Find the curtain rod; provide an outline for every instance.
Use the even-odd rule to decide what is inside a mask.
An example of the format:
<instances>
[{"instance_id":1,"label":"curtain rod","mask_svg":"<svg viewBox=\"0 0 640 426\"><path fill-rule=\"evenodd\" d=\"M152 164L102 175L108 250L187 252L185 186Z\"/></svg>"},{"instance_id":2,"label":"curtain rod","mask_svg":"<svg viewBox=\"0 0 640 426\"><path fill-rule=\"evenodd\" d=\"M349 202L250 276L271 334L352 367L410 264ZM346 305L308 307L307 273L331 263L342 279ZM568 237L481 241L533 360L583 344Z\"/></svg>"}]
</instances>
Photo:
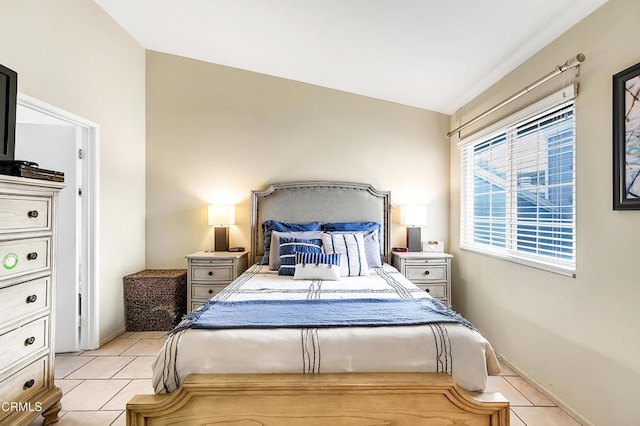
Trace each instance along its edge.
<instances>
[{"instance_id":1,"label":"curtain rod","mask_svg":"<svg viewBox=\"0 0 640 426\"><path fill-rule=\"evenodd\" d=\"M463 124L447 133L447 137L450 137L456 133L503 107L532 90L558 75L572 68L577 67L585 60L585 55L581 53L569 59L562 65L557 66L554 70L503 101Z\"/></svg>"}]
</instances>

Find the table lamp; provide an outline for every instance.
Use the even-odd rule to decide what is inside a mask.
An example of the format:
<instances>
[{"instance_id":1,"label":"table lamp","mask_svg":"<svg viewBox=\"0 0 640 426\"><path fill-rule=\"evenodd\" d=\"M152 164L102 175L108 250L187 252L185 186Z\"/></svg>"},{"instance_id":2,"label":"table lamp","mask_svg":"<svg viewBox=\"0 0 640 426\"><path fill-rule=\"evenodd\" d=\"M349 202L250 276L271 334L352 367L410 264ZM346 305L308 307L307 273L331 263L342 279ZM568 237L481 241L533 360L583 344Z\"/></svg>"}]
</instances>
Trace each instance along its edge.
<instances>
[{"instance_id":1,"label":"table lamp","mask_svg":"<svg viewBox=\"0 0 640 426\"><path fill-rule=\"evenodd\" d=\"M417 252L421 251L421 226L426 225L427 219L427 205L403 205L401 211L402 213L401 224L407 226L407 247L409 252Z\"/></svg>"},{"instance_id":2,"label":"table lamp","mask_svg":"<svg viewBox=\"0 0 640 426\"><path fill-rule=\"evenodd\" d=\"M235 205L208 205L208 224L214 227L214 251L228 251L229 245L229 230L228 225L232 225L235 224Z\"/></svg>"}]
</instances>

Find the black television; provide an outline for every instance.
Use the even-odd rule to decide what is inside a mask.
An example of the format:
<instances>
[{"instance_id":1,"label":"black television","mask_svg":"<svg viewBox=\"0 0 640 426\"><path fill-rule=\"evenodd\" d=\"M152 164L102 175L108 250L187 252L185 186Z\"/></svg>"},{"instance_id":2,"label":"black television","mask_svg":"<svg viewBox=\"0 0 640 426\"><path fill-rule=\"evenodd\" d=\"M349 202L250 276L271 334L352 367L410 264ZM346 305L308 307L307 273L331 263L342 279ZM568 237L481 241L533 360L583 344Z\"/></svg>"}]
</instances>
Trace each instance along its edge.
<instances>
[{"instance_id":1,"label":"black television","mask_svg":"<svg viewBox=\"0 0 640 426\"><path fill-rule=\"evenodd\" d=\"M13 161L15 158L15 141L16 119L17 97L17 73L14 71L0 64L0 161Z\"/></svg>"}]
</instances>

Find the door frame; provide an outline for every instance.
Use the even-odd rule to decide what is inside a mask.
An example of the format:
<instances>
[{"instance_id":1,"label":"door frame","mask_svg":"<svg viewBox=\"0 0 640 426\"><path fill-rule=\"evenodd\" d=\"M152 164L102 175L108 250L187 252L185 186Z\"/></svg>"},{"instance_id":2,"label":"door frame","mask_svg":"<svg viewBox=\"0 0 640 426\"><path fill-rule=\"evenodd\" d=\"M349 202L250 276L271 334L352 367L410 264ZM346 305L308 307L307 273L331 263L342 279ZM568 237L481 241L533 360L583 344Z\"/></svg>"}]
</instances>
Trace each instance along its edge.
<instances>
[{"instance_id":1,"label":"door frame","mask_svg":"<svg viewBox=\"0 0 640 426\"><path fill-rule=\"evenodd\" d=\"M84 288L80 290L83 295L80 306L82 314L82 320L80 336L80 350L98 349L99 345L99 178L100 126L96 123L22 93L18 93L17 103L24 107L69 123L76 128L76 134L80 141L79 145L83 148L83 159L86 159L81 175L82 199L84 216L82 232L86 237L79 248L83 252L81 257L85 260L85 264L79 266L79 273L85 277Z\"/></svg>"}]
</instances>

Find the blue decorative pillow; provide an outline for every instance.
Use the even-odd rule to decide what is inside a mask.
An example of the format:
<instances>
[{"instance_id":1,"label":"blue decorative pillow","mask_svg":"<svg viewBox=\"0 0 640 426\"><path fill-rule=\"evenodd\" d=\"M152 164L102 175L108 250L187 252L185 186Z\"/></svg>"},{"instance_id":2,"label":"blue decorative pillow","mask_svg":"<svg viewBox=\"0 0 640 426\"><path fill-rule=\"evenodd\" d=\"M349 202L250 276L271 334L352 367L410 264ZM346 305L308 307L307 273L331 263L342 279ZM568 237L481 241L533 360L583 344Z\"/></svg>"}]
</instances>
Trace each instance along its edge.
<instances>
[{"instance_id":1,"label":"blue decorative pillow","mask_svg":"<svg viewBox=\"0 0 640 426\"><path fill-rule=\"evenodd\" d=\"M280 237L280 266L278 270L278 275L288 275L293 276L295 272L296 257L296 253L322 253L322 240L318 239L304 239Z\"/></svg>"},{"instance_id":2,"label":"blue decorative pillow","mask_svg":"<svg viewBox=\"0 0 640 426\"><path fill-rule=\"evenodd\" d=\"M269 252L269 269L277 271L280 265L280 254L279 250L280 246L280 237L304 239L321 239L322 231L312 231L290 232L283 232L272 230L271 244Z\"/></svg>"},{"instance_id":3,"label":"blue decorative pillow","mask_svg":"<svg viewBox=\"0 0 640 426\"><path fill-rule=\"evenodd\" d=\"M372 268L382 267L381 255L383 250L380 245L379 238L381 231L381 225L377 222L340 222L336 223L327 223L323 225L326 232L351 232L358 231L363 232L367 262L369 267Z\"/></svg>"},{"instance_id":4,"label":"blue decorative pillow","mask_svg":"<svg viewBox=\"0 0 640 426\"><path fill-rule=\"evenodd\" d=\"M287 232L317 231L321 230L321 222L304 223L304 224L282 222L274 220L267 220L262 224L264 244L264 252L263 257L260 263L262 265L268 265L269 261L271 240L272 231Z\"/></svg>"},{"instance_id":5,"label":"blue decorative pillow","mask_svg":"<svg viewBox=\"0 0 640 426\"><path fill-rule=\"evenodd\" d=\"M380 231L381 225L377 222L338 222L336 223L328 223L324 224L324 229L326 232L339 231L369 231L376 230Z\"/></svg>"},{"instance_id":6,"label":"blue decorative pillow","mask_svg":"<svg viewBox=\"0 0 640 426\"><path fill-rule=\"evenodd\" d=\"M320 253L304 252L296 252L296 264L328 264L338 266L340 266L340 260L341 256L337 253L331 254Z\"/></svg>"},{"instance_id":7,"label":"blue decorative pillow","mask_svg":"<svg viewBox=\"0 0 640 426\"><path fill-rule=\"evenodd\" d=\"M295 271L293 279L298 280L327 280L336 281L340 280L340 261L341 255L336 253L335 254L313 253L304 253L296 252L296 258Z\"/></svg>"}]
</instances>

